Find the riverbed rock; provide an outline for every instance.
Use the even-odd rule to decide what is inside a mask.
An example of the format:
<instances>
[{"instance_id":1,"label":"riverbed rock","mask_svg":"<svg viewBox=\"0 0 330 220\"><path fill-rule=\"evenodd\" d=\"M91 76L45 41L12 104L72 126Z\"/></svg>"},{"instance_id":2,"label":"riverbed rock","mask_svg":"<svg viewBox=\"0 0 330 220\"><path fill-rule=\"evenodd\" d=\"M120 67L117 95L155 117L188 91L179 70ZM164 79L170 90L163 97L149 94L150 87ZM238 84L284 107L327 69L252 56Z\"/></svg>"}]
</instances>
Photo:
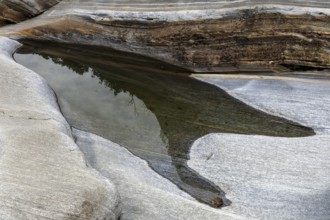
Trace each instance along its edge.
<instances>
[{"instance_id":1,"label":"riverbed rock","mask_svg":"<svg viewBox=\"0 0 330 220\"><path fill-rule=\"evenodd\" d=\"M119 196L115 186L88 165L83 155L73 140L70 127L59 111L55 95L44 80L40 76L12 60L12 54L20 44L6 38L0 37L0 189L0 219L12 220L24 219L115 219L120 215Z\"/></svg>"},{"instance_id":2,"label":"riverbed rock","mask_svg":"<svg viewBox=\"0 0 330 220\"><path fill-rule=\"evenodd\" d=\"M271 137L252 135L224 134L209 134L197 140L191 148L189 166L226 191L228 199L232 201L231 206L224 208L230 213L240 213L244 216L260 219L305 219L325 220L330 219L329 201L330 189L330 164L328 159L330 155L330 126L330 118L328 112L330 105L330 100L328 95L330 91L330 81L328 77L322 77L330 72L319 73L310 73L311 77L304 73L298 77L282 76L265 76L231 75L204 76L200 75L196 78L209 82L222 88L232 95L250 105L267 112L297 121L311 127L316 131L317 135L303 138L291 138ZM321 75L319 79L315 79L315 75Z\"/></svg>"},{"instance_id":3,"label":"riverbed rock","mask_svg":"<svg viewBox=\"0 0 330 220\"><path fill-rule=\"evenodd\" d=\"M103 49L97 52L95 47L74 47L70 44L63 47L56 45L52 47L48 44L36 44L30 52L34 54L19 55L20 52L28 53L28 46L23 47L14 57L18 62L44 76L57 93L63 113L71 125L77 128L94 133L126 147L135 155L147 161L150 167L161 175L174 183L180 188L198 200L214 207L219 207L222 201L224 206L229 205L230 201L225 198L225 193L218 187L207 181L197 173L186 166L191 145L197 139L207 134L215 132L249 134L289 137L303 137L315 134L313 130L290 121L268 115L254 109L234 99L219 88L192 78L187 75L177 74L182 69L175 68L171 71L166 68L158 74L159 68L165 65L145 57ZM149 63L153 64L157 68L152 68ZM91 73L93 77L89 79Z\"/></svg>"},{"instance_id":4,"label":"riverbed rock","mask_svg":"<svg viewBox=\"0 0 330 220\"><path fill-rule=\"evenodd\" d=\"M207 1L197 2L189 0L181 1L105 1L101 0L87 1L78 0L72 1L64 0L38 19L28 22L9 30L5 30L5 34L15 37L21 37L30 39L105 46L121 50L150 56L196 71L209 72L242 70L247 71L257 70L262 71L266 70L283 71L291 69L312 68L330 68L330 63L329 49L330 45L329 35L330 27L330 3L325 1L312 1L303 0L286 2L282 0L268 1L249 0L221 1Z\"/></svg>"},{"instance_id":5,"label":"riverbed rock","mask_svg":"<svg viewBox=\"0 0 330 220\"><path fill-rule=\"evenodd\" d=\"M301 124L312 128L319 135L330 135L330 115L327 113L330 108L330 102L328 94L330 93L330 71L309 71L307 72L296 72L292 75L291 73L276 75L254 75L234 74L218 75L194 74L194 77L205 82L215 85L225 90L227 93L249 105L261 110L280 117L284 117Z\"/></svg>"},{"instance_id":6,"label":"riverbed rock","mask_svg":"<svg viewBox=\"0 0 330 220\"><path fill-rule=\"evenodd\" d=\"M154 220L152 219L166 220L170 219L177 220L189 219L194 220L201 220L199 219L212 220L218 219L225 220L230 220L249 219L235 214L225 212L219 209L215 209L208 206L197 201L181 190L175 185L155 172L148 166L147 162L135 156L123 147L110 141L90 133L74 129L73 132L77 140L77 143L84 153L89 163L104 176L110 179L114 182L118 189L121 196L122 206L121 220Z\"/></svg>"},{"instance_id":7,"label":"riverbed rock","mask_svg":"<svg viewBox=\"0 0 330 220\"><path fill-rule=\"evenodd\" d=\"M123 196L123 219L250 219L309 219L326 220L330 219L329 206L329 132L328 118L322 116L328 112L329 101L323 90L309 90L311 83L300 89L289 78L283 81L284 88L273 87L272 83L258 87L256 81L235 81L225 80L219 85L229 93L251 105L270 113L300 122L315 129L317 136L305 138L277 138L228 134L207 135L196 142L191 150L190 167L220 186L227 194L233 204L221 210L216 210L198 203L177 189L167 181L154 176L154 184L150 172L141 173L147 166L140 161L127 169L121 158L105 161L116 153L131 161L138 161L133 156L116 145L89 134L76 132L80 146L87 151L88 162L86 161L71 137L70 127L59 112L54 95L43 80L34 73L14 63L10 56L15 45L13 41L1 38L1 48L0 63L0 182L1 186L0 207L0 219L33 219L40 218L63 219L91 219L104 218L115 219L119 214L119 198L114 186L108 180L113 178ZM0 29L0 35L37 40L105 46L120 50L149 56L175 64L194 71L208 72L241 70L250 71L271 70L280 72L291 69L330 68L329 45L329 26L330 6L328 1L293 0L289 2L284 0L264 1L255 0L213 1L194 2L190 0L158 2L152 1L98 1L66 0L39 17L14 25L8 25ZM0 18L0 24L21 22L27 16L2 1L1 10L8 18ZM96 151L88 151L92 145ZM92 170L88 163L99 171Z\"/></svg>"},{"instance_id":8,"label":"riverbed rock","mask_svg":"<svg viewBox=\"0 0 330 220\"><path fill-rule=\"evenodd\" d=\"M15 0L1 0L0 3L0 26L2 26L8 24L14 24L30 18L35 17L56 4L62 0L19 0L21 1Z\"/></svg>"}]
</instances>

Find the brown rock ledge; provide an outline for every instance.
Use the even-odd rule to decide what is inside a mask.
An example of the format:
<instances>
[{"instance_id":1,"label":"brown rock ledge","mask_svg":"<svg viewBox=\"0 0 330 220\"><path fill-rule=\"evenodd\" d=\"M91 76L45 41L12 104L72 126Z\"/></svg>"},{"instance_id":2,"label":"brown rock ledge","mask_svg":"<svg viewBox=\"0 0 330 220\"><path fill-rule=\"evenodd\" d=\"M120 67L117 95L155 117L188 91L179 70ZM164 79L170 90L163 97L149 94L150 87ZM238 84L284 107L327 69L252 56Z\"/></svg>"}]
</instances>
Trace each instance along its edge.
<instances>
[{"instance_id":1,"label":"brown rock ledge","mask_svg":"<svg viewBox=\"0 0 330 220\"><path fill-rule=\"evenodd\" d=\"M8 24L18 23L22 21L36 16L48 9L56 4L62 0L46 0L48 1L42 0L33 1L31 0L23 0L19 1L15 0L1 0L0 3L0 26L2 26Z\"/></svg>"},{"instance_id":2,"label":"brown rock ledge","mask_svg":"<svg viewBox=\"0 0 330 220\"><path fill-rule=\"evenodd\" d=\"M198 72L257 71L273 70L278 71L286 71L292 69L322 69L330 67L330 4L319 2L314 4L304 1L285 3L275 0L273 4L256 1L233 1L224 3L205 1L205 6L198 6L190 2L181 3L156 3L151 0L149 6L140 1L134 2L125 2L121 4L112 1L106 3L100 0L91 2L77 1L63 1L39 18L8 29L0 30L0 33L14 37L61 42L104 46L135 53L147 55ZM213 9L206 7L211 5Z\"/></svg>"}]
</instances>

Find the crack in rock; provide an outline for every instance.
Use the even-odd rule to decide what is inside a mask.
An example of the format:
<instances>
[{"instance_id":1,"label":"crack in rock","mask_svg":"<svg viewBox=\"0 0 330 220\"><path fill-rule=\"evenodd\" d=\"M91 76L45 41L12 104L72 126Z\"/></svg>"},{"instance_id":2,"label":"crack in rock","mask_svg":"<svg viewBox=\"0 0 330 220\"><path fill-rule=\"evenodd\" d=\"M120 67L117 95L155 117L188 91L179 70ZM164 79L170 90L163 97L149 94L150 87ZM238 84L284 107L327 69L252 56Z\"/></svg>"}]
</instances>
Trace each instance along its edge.
<instances>
[{"instance_id":1,"label":"crack in rock","mask_svg":"<svg viewBox=\"0 0 330 220\"><path fill-rule=\"evenodd\" d=\"M2 110L0 110L1 115L7 117L19 119L34 120L46 121L47 120L51 120L54 119L50 117L46 118L29 117L19 116L17 116L9 114Z\"/></svg>"}]
</instances>

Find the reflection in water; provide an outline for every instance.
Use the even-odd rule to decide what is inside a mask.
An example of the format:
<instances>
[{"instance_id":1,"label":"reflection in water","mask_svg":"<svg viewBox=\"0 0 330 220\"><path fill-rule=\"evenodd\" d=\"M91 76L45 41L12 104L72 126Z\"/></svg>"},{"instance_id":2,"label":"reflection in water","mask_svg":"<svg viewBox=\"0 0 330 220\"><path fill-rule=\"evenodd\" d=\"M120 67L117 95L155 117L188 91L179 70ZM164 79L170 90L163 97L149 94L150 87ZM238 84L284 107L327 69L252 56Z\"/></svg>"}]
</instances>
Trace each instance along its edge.
<instances>
[{"instance_id":1,"label":"reflection in water","mask_svg":"<svg viewBox=\"0 0 330 220\"><path fill-rule=\"evenodd\" d=\"M26 46L14 56L18 62L39 73L46 78L58 95L62 111L72 126L92 132L109 139L126 147L136 155L148 161L150 167L202 202L212 205L217 198L221 197L226 205L230 204L221 189L199 175L188 167L186 163L189 158L189 149L193 142L200 137L213 132L222 132L292 137L313 135L315 133L310 129L284 119L268 115L252 108L233 98L219 88L189 77L184 70L152 59L116 51L95 48L80 48L69 45L55 45L39 43L33 46Z\"/></svg>"}]
</instances>

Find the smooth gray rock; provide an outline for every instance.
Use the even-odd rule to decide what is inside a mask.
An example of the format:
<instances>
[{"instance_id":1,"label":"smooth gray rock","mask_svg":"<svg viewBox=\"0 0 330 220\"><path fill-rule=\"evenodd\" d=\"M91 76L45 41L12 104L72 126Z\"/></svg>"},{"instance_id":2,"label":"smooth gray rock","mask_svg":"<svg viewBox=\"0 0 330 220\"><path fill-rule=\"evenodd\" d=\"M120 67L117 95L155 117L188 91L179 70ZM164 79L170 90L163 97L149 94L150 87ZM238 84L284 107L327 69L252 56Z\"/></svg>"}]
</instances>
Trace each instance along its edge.
<instances>
[{"instance_id":1,"label":"smooth gray rock","mask_svg":"<svg viewBox=\"0 0 330 220\"><path fill-rule=\"evenodd\" d=\"M157 174L148 166L147 162L133 155L126 149L110 141L89 133L74 129L73 132L77 139L77 143L84 153L89 163L104 176L114 182L118 189L121 196L122 206L122 214L120 219L125 220L151 220L155 219L164 220L181 220L185 219L198 220L202 219L209 220L222 220L249 219L217 209L212 208L206 205L200 203L192 198L187 194L177 188L173 183Z\"/></svg>"},{"instance_id":2,"label":"smooth gray rock","mask_svg":"<svg viewBox=\"0 0 330 220\"><path fill-rule=\"evenodd\" d=\"M306 138L275 138L259 136L250 136L231 134L210 134L196 141L191 150L189 165L201 174L214 182L225 190L228 198L232 201L232 205L223 209L227 212L260 219L306 219L325 220L330 218L329 202L330 188L330 163L328 159L330 155L329 148L330 137L325 135Z\"/></svg>"},{"instance_id":3,"label":"smooth gray rock","mask_svg":"<svg viewBox=\"0 0 330 220\"><path fill-rule=\"evenodd\" d=\"M230 75L216 76L199 76L195 78L215 84L246 103L267 112L298 121L317 130L316 136L301 138L287 138L230 134L209 134L197 140L191 148L189 166L224 189L232 202L231 206L224 208L225 211L259 219L293 219L306 220L310 219L321 220L330 219L330 164L329 160L330 154L329 115L330 99L328 94L330 93L329 80L325 78L321 80L293 77L285 77Z\"/></svg>"},{"instance_id":4,"label":"smooth gray rock","mask_svg":"<svg viewBox=\"0 0 330 220\"><path fill-rule=\"evenodd\" d=\"M38 75L13 61L11 55L20 44L6 38L0 37L0 219L11 220L24 219L116 219L120 212L118 192L113 184L87 165L84 157L72 138L69 126L59 111L54 94L43 79Z\"/></svg>"},{"instance_id":5,"label":"smooth gray rock","mask_svg":"<svg viewBox=\"0 0 330 220\"><path fill-rule=\"evenodd\" d=\"M307 72L295 72L292 76L283 74L273 76L241 75L206 75L196 74L195 77L200 80L216 85L223 89L232 96L239 99L247 104L264 111L280 117L284 117L302 124L313 128L319 134L330 134L330 116L328 112L330 108L330 101L329 97L330 89L330 71L315 72L311 71Z\"/></svg>"},{"instance_id":6,"label":"smooth gray rock","mask_svg":"<svg viewBox=\"0 0 330 220\"><path fill-rule=\"evenodd\" d=\"M123 198L123 219L235 219L239 218L276 219L329 219L329 149L328 87L318 82L315 87L310 82L302 85L286 80L279 82L231 79L216 83L231 94L249 104L271 113L292 119L314 128L319 135L307 138L276 138L227 134L208 135L197 141L192 149L189 165L201 174L213 181L227 192L232 205L220 211L209 208L194 201L165 180L155 176L142 161L127 166L128 161L136 161L135 157L127 152L122 152L111 143L89 134L77 133L79 144L85 152L91 164L109 179L114 179ZM206 4L189 1L166 1L149 5L150 1L109 1L85 1L65 1L53 9L36 19L0 29L0 35L71 43L78 41L82 44L104 45L126 51L149 55L174 63L182 64L178 58L184 58L183 65L198 71L215 71L226 57L229 64L233 61L242 61L246 64L261 64L271 67L275 64L289 64L316 67L329 67L329 41L327 37L330 11L329 2L300 0L287 2L283 0L271 1L210 1ZM86 167L84 159L71 138L70 129L58 110L55 98L43 80L30 71L17 65L7 57L12 53L6 49L0 57L0 144L0 176L1 198L0 218L7 219L64 218L91 219L103 216L114 218L118 211L118 198L113 186L92 170ZM192 36L198 26L194 23L186 30L186 22L193 22L200 19L220 21L215 25L210 22L208 28L199 30L199 35ZM232 30L227 37L222 38L227 29L222 18L233 13L237 16L238 26L229 24ZM260 48L255 49L255 44L245 50L246 41L234 40L254 37L259 44L261 34L265 40ZM243 30L255 30L242 38L232 38L233 33L247 33ZM7 40L1 40L3 48L14 43ZM155 28L152 34L145 32L150 26ZM238 45L233 52L227 45ZM216 50L209 52L211 42ZM269 45L276 35L278 41ZM219 41L223 43L226 50L219 46ZM267 22L262 25L250 21ZM217 33L216 37L204 33ZM219 58L219 51L226 51ZM281 22L272 22L274 17ZM176 51L171 50L177 44ZM258 18L265 15L265 20ZM172 29L173 25L180 29ZM87 150L95 146L93 151Z\"/></svg>"}]
</instances>

